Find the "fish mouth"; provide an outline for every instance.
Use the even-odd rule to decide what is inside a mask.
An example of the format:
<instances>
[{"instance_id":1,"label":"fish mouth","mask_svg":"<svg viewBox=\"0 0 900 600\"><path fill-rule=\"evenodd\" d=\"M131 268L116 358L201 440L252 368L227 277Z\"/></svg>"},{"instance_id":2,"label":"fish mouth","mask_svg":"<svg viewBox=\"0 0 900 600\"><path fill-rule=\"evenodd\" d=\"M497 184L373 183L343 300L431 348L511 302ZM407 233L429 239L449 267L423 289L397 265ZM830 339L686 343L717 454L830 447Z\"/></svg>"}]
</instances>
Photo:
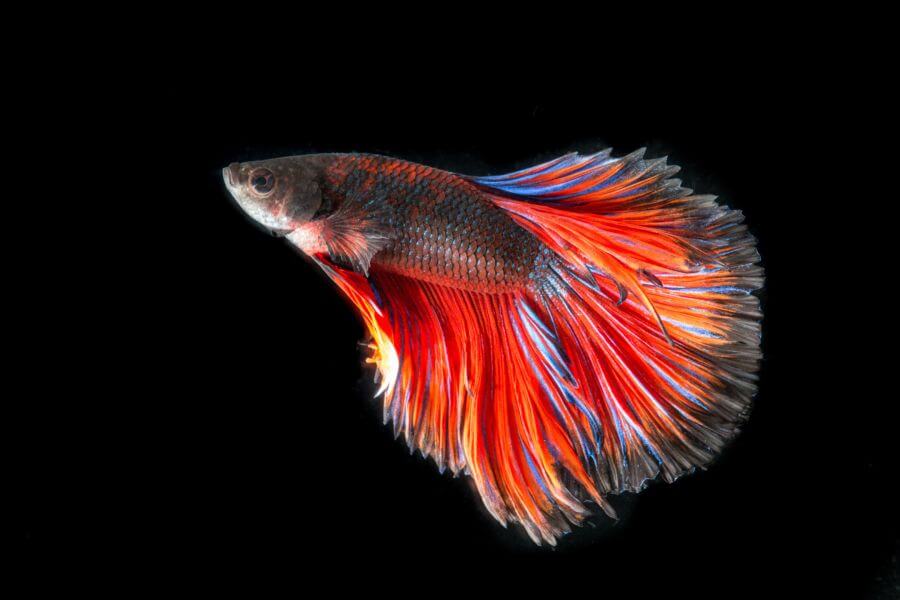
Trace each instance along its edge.
<instances>
[{"instance_id":1,"label":"fish mouth","mask_svg":"<svg viewBox=\"0 0 900 600\"><path fill-rule=\"evenodd\" d=\"M236 163L231 163L233 164L222 169L223 180L228 191L236 201L239 197L239 188L237 175L235 172Z\"/></svg>"},{"instance_id":2,"label":"fish mouth","mask_svg":"<svg viewBox=\"0 0 900 600\"><path fill-rule=\"evenodd\" d=\"M229 188L233 188L237 187L238 181L238 170L239 166L238 163L231 163L230 165L222 169L223 177L226 184Z\"/></svg>"}]
</instances>

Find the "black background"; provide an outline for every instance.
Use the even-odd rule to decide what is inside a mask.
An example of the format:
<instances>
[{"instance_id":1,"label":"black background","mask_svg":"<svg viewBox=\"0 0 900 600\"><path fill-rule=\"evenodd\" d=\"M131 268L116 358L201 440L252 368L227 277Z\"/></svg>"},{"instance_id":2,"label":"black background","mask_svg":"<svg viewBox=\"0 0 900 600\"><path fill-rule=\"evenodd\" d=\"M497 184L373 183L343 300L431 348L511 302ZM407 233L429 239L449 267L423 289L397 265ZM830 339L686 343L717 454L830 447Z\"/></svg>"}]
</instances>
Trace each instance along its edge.
<instances>
[{"instance_id":1,"label":"black background","mask_svg":"<svg viewBox=\"0 0 900 600\"><path fill-rule=\"evenodd\" d=\"M22 344L15 366L27 379L13 452L20 521L18 546L33 584L64 576L110 579L126 573L130 586L178 581L197 588L272 587L300 593L321 584L335 591L359 583L378 593L442 589L454 582L474 591L490 579L500 591L518 587L587 593L711 593L725 598L739 591L888 598L896 588L896 509L889 485L896 468L880 453L879 417L862 404L870 393L854 374L867 370L859 349L842 337L849 325L838 307L855 292L833 286L842 258L834 246L834 222L825 222L840 161L824 166L811 156L835 156L839 126L810 123L807 100L763 68L742 65L736 77L706 82L702 93L662 86L648 92L610 92L602 81L578 92L534 93L534 86L466 80L471 93L444 84L404 89L361 82L353 89L331 93L309 81L279 82L277 94L239 94L235 80L206 85L163 79L135 103L123 103L106 115L135 145L126 191L87 217L106 235L33 250L21 264L60 266L55 296L43 296L30 305L54 326ZM369 369L362 367L363 327L329 282L284 241L272 238L248 222L226 196L219 169L231 162L308 152L351 151L384 153L468 174L504 173L573 150L591 152L610 146L620 155L646 145L649 157L668 155L686 185L744 211L766 267L760 392L745 430L708 471L612 500L622 519L596 518L551 549L535 547L517 526L504 531L483 509L468 481L438 474L432 463L410 453L382 424ZM69 190L65 202L80 209L95 196Z\"/></svg>"}]
</instances>

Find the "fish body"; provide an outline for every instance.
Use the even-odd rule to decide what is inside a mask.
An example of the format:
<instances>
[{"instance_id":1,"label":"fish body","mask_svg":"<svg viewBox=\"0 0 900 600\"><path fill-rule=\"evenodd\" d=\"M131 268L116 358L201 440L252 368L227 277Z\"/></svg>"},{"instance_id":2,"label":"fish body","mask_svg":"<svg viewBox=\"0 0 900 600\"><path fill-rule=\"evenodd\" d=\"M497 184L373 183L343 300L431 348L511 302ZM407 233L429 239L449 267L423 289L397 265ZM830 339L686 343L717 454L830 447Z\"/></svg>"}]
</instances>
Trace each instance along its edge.
<instances>
[{"instance_id":1,"label":"fish body","mask_svg":"<svg viewBox=\"0 0 900 600\"><path fill-rule=\"evenodd\" d=\"M502 523L518 522L536 543L552 543L590 514L590 502L614 517L607 495L638 490L657 476L668 481L710 462L736 433L754 394L759 351L759 308L753 291L763 285L758 253L739 213L682 187L665 159L644 160L642 151L617 159L606 151L587 156L573 154L517 172L493 177L466 176L384 156L353 154L317 154L237 164L224 168L225 184L243 210L257 223L286 238L320 266L357 309L370 334L386 419L411 447L434 459L440 469L471 476L487 509Z\"/></svg>"},{"instance_id":2,"label":"fish body","mask_svg":"<svg viewBox=\"0 0 900 600\"><path fill-rule=\"evenodd\" d=\"M372 261L388 270L433 283L489 293L507 291L527 285L536 268L541 245L533 235L515 223L513 219L490 201L471 183L453 173L392 158L368 155L346 155L336 159L326 173L332 183L329 187L353 210L373 215L389 240Z\"/></svg>"}]
</instances>

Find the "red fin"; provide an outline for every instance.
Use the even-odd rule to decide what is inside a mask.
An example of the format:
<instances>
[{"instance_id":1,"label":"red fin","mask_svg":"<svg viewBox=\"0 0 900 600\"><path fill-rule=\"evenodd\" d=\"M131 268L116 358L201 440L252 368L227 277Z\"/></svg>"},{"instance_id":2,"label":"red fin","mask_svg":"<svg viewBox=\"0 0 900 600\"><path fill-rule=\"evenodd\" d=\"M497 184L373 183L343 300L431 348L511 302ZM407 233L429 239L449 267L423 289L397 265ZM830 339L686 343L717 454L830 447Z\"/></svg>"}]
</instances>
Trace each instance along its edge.
<instances>
[{"instance_id":1,"label":"red fin","mask_svg":"<svg viewBox=\"0 0 900 600\"><path fill-rule=\"evenodd\" d=\"M357 309L372 337L371 347L373 354L366 362L374 364L377 369L376 378L381 384L375 395L380 395L396 382L399 366L399 361L391 335L392 329L388 317L381 307L381 303L369 280L358 272L342 268L331 260L326 251L310 254L327 275L331 278Z\"/></svg>"},{"instance_id":2,"label":"red fin","mask_svg":"<svg viewBox=\"0 0 900 600\"><path fill-rule=\"evenodd\" d=\"M644 161L642 150L617 160L605 152L590 156L571 155L515 174L471 180L556 253L563 263L542 291L564 353L569 356L581 399L602 422L603 438L598 484L602 493L637 489L661 472L668 481L692 467L706 465L734 433L751 400L759 357L759 300L751 292L762 286L763 276L753 237L746 231L741 213L716 204L713 197L693 195L670 176L679 170L661 159ZM622 303L626 290L638 299ZM588 280L578 274L586 269L595 274Z\"/></svg>"},{"instance_id":3,"label":"red fin","mask_svg":"<svg viewBox=\"0 0 900 600\"><path fill-rule=\"evenodd\" d=\"M320 256L318 261L360 311L374 339L375 357L382 382L385 422L392 420L395 434L404 436L410 446L433 458L440 468L471 476L488 511L502 523L520 522L535 543L551 543L569 530L569 523L579 523L590 513L583 500L593 499L612 515L612 510L597 491L587 458L594 444L579 408L565 400L559 388L547 394L539 378L571 377L561 363L546 365L540 362L543 351L529 332L546 325L532 320L536 314L525 294L479 294L422 282L399 275L373 270L369 280L354 272L339 268ZM565 387L575 389L574 381L566 380Z\"/></svg>"},{"instance_id":4,"label":"red fin","mask_svg":"<svg viewBox=\"0 0 900 600\"><path fill-rule=\"evenodd\" d=\"M753 243L738 214L677 186L664 162L643 162L638 155L610 160L608 153L589 157L570 156L510 176L470 179L557 254L558 262L536 289L500 294L469 292L428 283L373 268L368 278L320 259L324 268L358 308L374 338L374 360L383 379L384 415L411 446L434 459L440 468L470 474L487 509L502 523L519 522L534 541L551 543L588 515L588 500L613 515L605 494L638 489L660 472L667 481L694 467L706 465L733 435L751 399L759 353L758 300L750 293L763 283Z\"/></svg>"},{"instance_id":5,"label":"red fin","mask_svg":"<svg viewBox=\"0 0 900 600\"><path fill-rule=\"evenodd\" d=\"M569 530L569 523L579 523L590 513L574 489L581 488L599 504L607 506L593 485L586 457L590 447L578 409L564 400L560 390L545 395L539 377L560 377L559 371L544 374L545 367L532 366L541 351L525 330L538 326L530 322L524 294L480 294L429 284L396 275L373 271L372 281L391 320L391 336L399 359L398 377L384 397L385 419L393 421L395 433L404 435L409 445L455 473L464 472L472 477L488 511L502 523L520 522L535 542L555 543L556 538Z\"/></svg>"}]
</instances>

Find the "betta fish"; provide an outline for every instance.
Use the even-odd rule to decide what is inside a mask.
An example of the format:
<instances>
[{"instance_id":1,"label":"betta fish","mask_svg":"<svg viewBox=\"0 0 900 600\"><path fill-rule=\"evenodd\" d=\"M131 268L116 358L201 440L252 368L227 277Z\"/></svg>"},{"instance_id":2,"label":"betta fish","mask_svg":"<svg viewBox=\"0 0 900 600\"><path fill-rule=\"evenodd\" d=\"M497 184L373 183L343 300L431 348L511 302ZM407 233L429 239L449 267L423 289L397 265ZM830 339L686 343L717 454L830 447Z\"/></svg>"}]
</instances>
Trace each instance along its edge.
<instances>
[{"instance_id":1,"label":"betta fish","mask_svg":"<svg viewBox=\"0 0 900 600\"><path fill-rule=\"evenodd\" d=\"M738 432L754 396L760 356L760 306L754 292L764 284L760 257L740 213L683 187L665 158L645 160L643 149L618 159L608 150L589 155L572 154L501 176L468 176L384 156L364 154L312 154L233 164L222 171L227 188L247 216L300 249L327 274L358 312L372 338L369 346L385 422L440 469L470 476L485 507L501 524L519 523L534 542L552 544L591 515L594 506L615 519L609 495L639 491L656 478L671 482L687 472L706 467Z\"/></svg>"}]
</instances>

